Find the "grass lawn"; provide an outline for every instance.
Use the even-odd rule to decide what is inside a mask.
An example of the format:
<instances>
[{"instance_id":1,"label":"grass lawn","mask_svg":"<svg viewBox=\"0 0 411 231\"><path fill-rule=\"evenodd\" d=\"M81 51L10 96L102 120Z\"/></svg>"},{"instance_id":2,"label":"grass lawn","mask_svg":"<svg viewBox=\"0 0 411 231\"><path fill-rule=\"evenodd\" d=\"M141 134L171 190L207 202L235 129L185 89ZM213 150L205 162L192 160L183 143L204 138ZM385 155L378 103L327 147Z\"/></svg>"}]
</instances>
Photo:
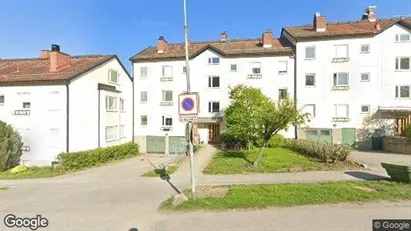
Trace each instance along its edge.
<instances>
[{"instance_id":1,"label":"grass lawn","mask_svg":"<svg viewBox=\"0 0 411 231\"><path fill-rule=\"evenodd\" d=\"M162 169L155 169L145 173L140 176L144 177L159 177L172 174L173 173L178 169L178 167L177 165L173 165L173 166L168 167L167 171L166 171Z\"/></svg>"},{"instance_id":2,"label":"grass lawn","mask_svg":"<svg viewBox=\"0 0 411 231\"><path fill-rule=\"evenodd\" d=\"M0 191L5 190L9 189L7 188L9 187L0 187Z\"/></svg>"},{"instance_id":3,"label":"grass lawn","mask_svg":"<svg viewBox=\"0 0 411 231\"><path fill-rule=\"evenodd\" d=\"M212 160L203 172L206 174L235 174L258 173L291 172L295 172L319 170L355 169L359 167L350 162L334 163L333 164L327 163L323 163L316 159L307 157L291 150L280 148L265 148L263 157L258 167L253 167L252 163L255 159L259 150L257 149L245 151L222 151L215 154Z\"/></svg>"},{"instance_id":4,"label":"grass lawn","mask_svg":"<svg viewBox=\"0 0 411 231\"><path fill-rule=\"evenodd\" d=\"M256 208L279 207L284 207L317 204L328 204L350 202L368 202L382 200L394 201L407 200L411 200L411 184L380 180L378 181L360 181L338 182L316 183L293 184L253 185L219 186L222 187L229 187L228 194L224 197L219 198L215 197L206 197L191 199L177 206L173 206L171 199L164 202L159 209L162 210L188 211L195 210L220 210Z\"/></svg>"},{"instance_id":5,"label":"grass lawn","mask_svg":"<svg viewBox=\"0 0 411 231\"><path fill-rule=\"evenodd\" d=\"M4 171L5 172L0 172L0 180L24 179L44 178L48 178L57 176L62 175L68 173L60 168L44 167L30 167L27 171L14 174L10 173L10 170Z\"/></svg>"}]
</instances>

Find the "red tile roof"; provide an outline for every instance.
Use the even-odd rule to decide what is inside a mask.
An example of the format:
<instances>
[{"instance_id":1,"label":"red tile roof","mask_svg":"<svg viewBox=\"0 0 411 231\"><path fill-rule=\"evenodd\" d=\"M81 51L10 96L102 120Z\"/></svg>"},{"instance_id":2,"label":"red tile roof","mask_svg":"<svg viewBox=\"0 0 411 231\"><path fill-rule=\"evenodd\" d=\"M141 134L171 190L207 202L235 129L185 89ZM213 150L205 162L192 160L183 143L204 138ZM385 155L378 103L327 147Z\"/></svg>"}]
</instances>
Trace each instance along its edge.
<instances>
[{"instance_id":1,"label":"red tile roof","mask_svg":"<svg viewBox=\"0 0 411 231\"><path fill-rule=\"evenodd\" d=\"M42 82L59 81L66 81L76 77L83 73L92 69L112 59L117 57L114 55L105 56L101 55L89 55L87 56L70 56L70 60L71 66L56 72L50 72L50 60L47 58L14 59L0 59L0 84L15 83Z\"/></svg>"},{"instance_id":2,"label":"red tile roof","mask_svg":"<svg viewBox=\"0 0 411 231\"><path fill-rule=\"evenodd\" d=\"M205 50L210 49L224 56L258 56L281 55L288 55L293 53L292 45L286 39L272 39L272 48L263 48L261 43L261 38L256 39L250 39L228 40L224 42L218 41L190 42L189 53L190 58L193 58L205 51ZM184 59L185 55L185 43L176 43L174 44L168 44L168 51L162 54L157 53L157 47L152 45L129 59L131 61L145 61L152 60L175 59Z\"/></svg>"},{"instance_id":3,"label":"red tile roof","mask_svg":"<svg viewBox=\"0 0 411 231\"><path fill-rule=\"evenodd\" d=\"M407 18L399 18L381 19L374 22L370 22L366 20L353 21L345 22L327 23L326 31L322 32L316 32L313 28L312 24L308 25L298 26L285 27L282 29L289 34L294 38L298 40L304 40L325 38L344 37L352 37L369 36L373 36L380 33L386 29L397 23L407 28L411 29L411 18ZM376 30L376 23L378 23L382 26L380 30Z\"/></svg>"}]
</instances>

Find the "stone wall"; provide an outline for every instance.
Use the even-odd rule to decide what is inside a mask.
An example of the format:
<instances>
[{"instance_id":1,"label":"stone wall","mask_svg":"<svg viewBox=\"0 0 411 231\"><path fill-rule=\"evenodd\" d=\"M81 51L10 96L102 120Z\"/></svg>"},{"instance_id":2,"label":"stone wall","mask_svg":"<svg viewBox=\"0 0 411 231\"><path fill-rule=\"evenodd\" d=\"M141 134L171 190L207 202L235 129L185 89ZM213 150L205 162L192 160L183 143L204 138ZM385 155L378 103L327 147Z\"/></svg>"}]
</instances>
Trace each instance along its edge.
<instances>
[{"instance_id":1,"label":"stone wall","mask_svg":"<svg viewBox=\"0 0 411 231\"><path fill-rule=\"evenodd\" d=\"M411 140L406 139L408 138L400 137L384 137L383 140L383 150L387 152L403 154L410 154L411 156Z\"/></svg>"}]
</instances>

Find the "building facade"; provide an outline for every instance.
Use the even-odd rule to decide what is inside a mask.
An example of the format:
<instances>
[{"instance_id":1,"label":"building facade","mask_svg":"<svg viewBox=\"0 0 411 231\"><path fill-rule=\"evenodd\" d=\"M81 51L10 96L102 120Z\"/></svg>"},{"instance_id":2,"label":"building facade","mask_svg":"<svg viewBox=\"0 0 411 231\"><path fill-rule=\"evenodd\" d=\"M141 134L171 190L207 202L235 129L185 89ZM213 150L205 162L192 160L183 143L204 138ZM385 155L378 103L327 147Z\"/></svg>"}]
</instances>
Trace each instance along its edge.
<instances>
[{"instance_id":1,"label":"building facade","mask_svg":"<svg viewBox=\"0 0 411 231\"><path fill-rule=\"evenodd\" d=\"M12 125L21 134L24 145L21 160L22 164L30 166L37 165L49 165L56 161L57 155L63 152L73 152L109 146L131 141L133 132L132 125L132 79L124 67L116 56L89 55L85 56L71 56L60 51L60 47L52 44L52 50L42 50L40 58L20 59L0 59L0 120Z\"/></svg>"},{"instance_id":2,"label":"building facade","mask_svg":"<svg viewBox=\"0 0 411 231\"><path fill-rule=\"evenodd\" d=\"M287 40L274 38L271 30L263 32L262 38L252 39L230 40L224 31L220 36L220 41L190 42L189 46L190 68L190 91L199 93L199 114L197 120L194 124L194 139L200 143L210 143L217 142L219 134L224 128L224 124L221 111L229 105L229 88L239 84L249 85L259 88L267 95L276 100L286 93L294 95L294 62L293 49ZM135 111L135 141L138 142L143 152L154 153L162 153L166 151L175 152L179 143L185 148L186 122L180 122L178 110L178 95L187 90L184 44L168 44L164 37L159 37L157 46L149 47L131 58L134 73ZM287 137L295 137L294 128L280 132Z\"/></svg>"}]
</instances>

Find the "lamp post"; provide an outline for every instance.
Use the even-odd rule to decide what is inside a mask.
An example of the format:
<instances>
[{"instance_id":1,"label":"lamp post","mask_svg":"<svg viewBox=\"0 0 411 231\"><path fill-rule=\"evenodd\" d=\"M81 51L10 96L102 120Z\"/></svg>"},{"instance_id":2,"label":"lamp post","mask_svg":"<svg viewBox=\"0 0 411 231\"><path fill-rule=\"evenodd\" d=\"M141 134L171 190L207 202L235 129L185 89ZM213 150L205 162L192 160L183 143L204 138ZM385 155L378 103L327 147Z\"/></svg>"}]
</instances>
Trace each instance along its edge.
<instances>
[{"instance_id":1,"label":"lamp post","mask_svg":"<svg viewBox=\"0 0 411 231\"><path fill-rule=\"evenodd\" d=\"M186 68L186 75L187 93L189 93L191 89L190 88L190 75L189 60L188 39L188 35L187 14L187 5L186 0L183 0L184 8L184 23L185 43L185 48ZM191 121L189 121L187 125L188 126L189 140L189 149L190 169L191 189L191 197L194 198L195 190L194 168L193 146L192 131L193 127Z\"/></svg>"}]
</instances>

